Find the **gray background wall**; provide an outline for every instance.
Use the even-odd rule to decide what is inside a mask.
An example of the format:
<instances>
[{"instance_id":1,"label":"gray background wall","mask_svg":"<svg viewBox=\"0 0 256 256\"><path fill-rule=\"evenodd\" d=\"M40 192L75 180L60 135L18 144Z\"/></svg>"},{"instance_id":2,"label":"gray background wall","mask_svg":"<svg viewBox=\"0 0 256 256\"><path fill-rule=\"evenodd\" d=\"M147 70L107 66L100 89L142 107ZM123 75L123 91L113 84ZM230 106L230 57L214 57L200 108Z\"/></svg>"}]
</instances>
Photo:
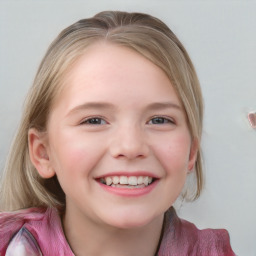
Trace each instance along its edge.
<instances>
[{"instance_id":1,"label":"gray background wall","mask_svg":"<svg viewBox=\"0 0 256 256\"><path fill-rule=\"evenodd\" d=\"M203 1L175 0L131 0L87 1L69 0L57 1L30 0L0 1L0 166L2 170L9 145L20 117L23 99L28 88L31 84L39 63L49 44L57 34L65 27L82 18L91 16L97 12L108 9L147 12L160 18L166 22L182 41L190 54L199 75L205 99L205 122L203 140L203 146L205 161L206 186L203 195L197 202L190 204L185 204L178 210L181 216L195 223L201 228L209 227L216 228L222 227L229 230L233 248L238 255L256 255L256 131L251 128L247 119L248 112L256 110L256 1L244 0L226 0L221 1L213 0Z\"/></svg>"}]
</instances>

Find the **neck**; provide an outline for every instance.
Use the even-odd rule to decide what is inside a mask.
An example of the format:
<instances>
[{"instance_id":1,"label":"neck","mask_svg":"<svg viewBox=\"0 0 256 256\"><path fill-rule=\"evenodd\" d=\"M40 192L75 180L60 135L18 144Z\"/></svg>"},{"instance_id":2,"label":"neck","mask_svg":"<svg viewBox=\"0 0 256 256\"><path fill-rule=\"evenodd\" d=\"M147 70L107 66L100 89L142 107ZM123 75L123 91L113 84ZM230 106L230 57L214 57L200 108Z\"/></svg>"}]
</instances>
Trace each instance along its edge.
<instances>
[{"instance_id":1,"label":"neck","mask_svg":"<svg viewBox=\"0 0 256 256\"><path fill-rule=\"evenodd\" d=\"M162 228L164 215L163 215L156 218L151 222L145 226L127 229L121 229L106 225L101 225L97 223L86 220L86 218L81 219L77 218L74 220L70 221L68 214L66 213L63 218L64 231L71 248L76 256L90 255L91 256L121 256L119 255L127 256L134 255L132 256L150 255L154 256L157 250Z\"/></svg>"}]
</instances>

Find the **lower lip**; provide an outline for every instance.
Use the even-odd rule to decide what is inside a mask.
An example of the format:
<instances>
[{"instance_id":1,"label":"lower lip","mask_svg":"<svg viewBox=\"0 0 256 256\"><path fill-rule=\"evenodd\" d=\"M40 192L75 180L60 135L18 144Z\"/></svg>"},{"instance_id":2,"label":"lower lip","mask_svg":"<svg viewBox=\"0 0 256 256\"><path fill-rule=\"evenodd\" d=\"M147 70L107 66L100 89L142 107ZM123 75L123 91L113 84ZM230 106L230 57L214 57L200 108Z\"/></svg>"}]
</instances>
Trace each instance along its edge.
<instances>
[{"instance_id":1,"label":"lower lip","mask_svg":"<svg viewBox=\"0 0 256 256\"><path fill-rule=\"evenodd\" d=\"M153 183L143 188L120 188L108 186L104 184L100 183L99 184L104 190L108 192L119 196L126 197L138 197L143 196L150 193L157 185L158 184L158 180L155 180Z\"/></svg>"}]
</instances>

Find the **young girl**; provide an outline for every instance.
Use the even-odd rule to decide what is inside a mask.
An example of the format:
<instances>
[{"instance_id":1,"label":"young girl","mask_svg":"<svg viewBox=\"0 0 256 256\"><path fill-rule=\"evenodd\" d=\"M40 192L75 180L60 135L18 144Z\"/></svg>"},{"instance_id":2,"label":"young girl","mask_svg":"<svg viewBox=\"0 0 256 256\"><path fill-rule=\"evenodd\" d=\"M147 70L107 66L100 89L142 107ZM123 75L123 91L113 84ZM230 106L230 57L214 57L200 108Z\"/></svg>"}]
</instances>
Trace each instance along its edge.
<instances>
[{"instance_id":1,"label":"young girl","mask_svg":"<svg viewBox=\"0 0 256 256\"><path fill-rule=\"evenodd\" d=\"M92 18L79 21L61 32L49 48L41 64L27 99L22 120L8 159L1 188L0 243L0 255L77 255L131 256L170 255L234 255L230 245L228 232L224 230L198 230L193 224L178 218L172 205L179 195L193 200L199 197L202 187L202 168L200 146L202 127L203 106L199 83L192 63L185 49L170 29L160 20L145 14L117 12L102 12ZM187 177L193 178L195 174L195 188L190 188L185 185Z\"/></svg>"}]
</instances>

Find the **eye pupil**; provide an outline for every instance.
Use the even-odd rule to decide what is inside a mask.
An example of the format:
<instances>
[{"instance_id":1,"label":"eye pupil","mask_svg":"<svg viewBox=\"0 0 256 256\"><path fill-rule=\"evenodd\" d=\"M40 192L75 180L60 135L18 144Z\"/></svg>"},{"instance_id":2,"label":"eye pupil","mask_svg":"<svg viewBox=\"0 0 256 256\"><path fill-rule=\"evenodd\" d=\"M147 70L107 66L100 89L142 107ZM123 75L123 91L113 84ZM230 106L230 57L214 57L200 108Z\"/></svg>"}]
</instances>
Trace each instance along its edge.
<instances>
[{"instance_id":1,"label":"eye pupil","mask_svg":"<svg viewBox=\"0 0 256 256\"><path fill-rule=\"evenodd\" d=\"M165 122L165 119L161 117L157 117L153 119L152 122L154 124L161 124Z\"/></svg>"},{"instance_id":2,"label":"eye pupil","mask_svg":"<svg viewBox=\"0 0 256 256\"><path fill-rule=\"evenodd\" d=\"M101 124L101 119L99 118L92 118L88 120L88 123L93 124Z\"/></svg>"}]
</instances>

